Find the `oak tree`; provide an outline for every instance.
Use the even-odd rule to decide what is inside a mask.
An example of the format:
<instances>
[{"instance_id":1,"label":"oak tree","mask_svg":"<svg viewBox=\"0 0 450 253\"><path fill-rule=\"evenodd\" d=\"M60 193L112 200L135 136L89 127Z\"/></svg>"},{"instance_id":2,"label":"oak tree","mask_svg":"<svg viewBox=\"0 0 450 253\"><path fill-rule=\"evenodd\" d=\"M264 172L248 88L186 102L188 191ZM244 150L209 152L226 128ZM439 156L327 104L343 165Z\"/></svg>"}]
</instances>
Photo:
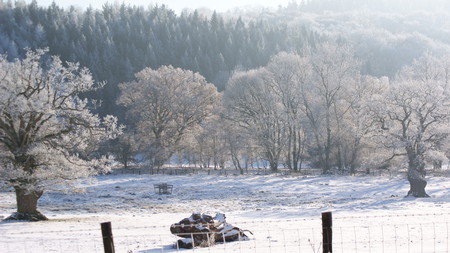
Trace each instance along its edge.
<instances>
[{"instance_id":1,"label":"oak tree","mask_svg":"<svg viewBox=\"0 0 450 253\"><path fill-rule=\"evenodd\" d=\"M97 174L101 171L108 168L109 159L85 151L95 150L95 146L102 141L114 137L121 132L117 125L115 117L107 116L102 119L98 116L92 113L89 107L92 103L86 99L82 99L79 94L95 88L95 84L89 71L74 63L64 63L57 57L46 57L46 50L37 50L36 52L28 51L25 59L8 62L5 55L0 56L0 158L1 167L0 179L6 185L15 189L17 204L17 212L11 218L30 220L41 220L47 218L37 210L37 203L44 191L68 185L74 179L78 179Z\"/></svg>"},{"instance_id":2,"label":"oak tree","mask_svg":"<svg viewBox=\"0 0 450 253\"><path fill-rule=\"evenodd\" d=\"M122 92L118 102L126 107L128 120L135 123L137 136L140 142L141 149L146 155L152 167L159 168L176 152L185 137L197 128L199 124L212 115L214 108L220 101L220 95L214 86L206 81L204 77L197 73L170 66L163 66L155 70L147 68L137 73L135 81L121 84L120 88Z\"/></svg>"}]
</instances>

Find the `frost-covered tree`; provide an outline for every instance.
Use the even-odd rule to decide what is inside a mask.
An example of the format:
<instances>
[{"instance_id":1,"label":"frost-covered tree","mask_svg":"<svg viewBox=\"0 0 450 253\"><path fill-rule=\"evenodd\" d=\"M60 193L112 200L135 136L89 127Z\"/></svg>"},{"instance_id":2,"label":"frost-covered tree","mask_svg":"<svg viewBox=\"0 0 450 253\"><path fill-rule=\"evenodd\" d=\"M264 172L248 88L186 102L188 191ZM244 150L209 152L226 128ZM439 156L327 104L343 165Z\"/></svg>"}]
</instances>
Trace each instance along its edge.
<instances>
[{"instance_id":1,"label":"frost-covered tree","mask_svg":"<svg viewBox=\"0 0 450 253\"><path fill-rule=\"evenodd\" d=\"M330 171L333 166L333 152L337 152L338 158L342 147L339 139L344 131L343 120L348 111L349 106L347 102L348 94L347 90L356 80L359 76L360 63L355 59L353 50L348 46L331 43L324 43L316 47L316 49L306 53L312 68L312 74L310 80L306 84L301 86L301 93L303 97L303 110L308 120L309 125L314 141L315 150L314 154L321 169L324 174L330 173Z\"/></svg>"},{"instance_id":2,"label":"frost-covered tree","mask_svg":"<svg viewBox=\"0 0 450 253\"><path fill-rule=\"evenodd\" d=\"M147 68L136 74L136 81L119 85L122 92L118 102L127 107L127 112L128 118L136 123L138 139L141 143L141 150L145 152L149 161L153 167L160 167L176 152L185 136L195 130L200 123L212 115L214 108L220 100L220 95L214 86L206 81L204 77L197 73L170 66L163 66L155 70Z\"/></svg>"},{"instance_id":3,"label":"frost-covered tree","mask_svg":"<svg viewBox=\"0 0 450 253\"><path fill-rule=\"evenodd\" d=\"M108 159L104 157L95 157L91 154L84 151L93 149L100 141L115 137L120 131L113 116L108 116L101 119L89 110L90 101L79 98L79 94L95 88L90 72L74 63L63 64L58 57L45 57L45 50L39 50L35 52L28 51L25 59L8 62L5 55L0 56L0 159L1 166L0 178L4 185L15 189L17 204L17 212L11 218L34 220L47 219L37 209L37 202L45 190L67 188L67 184L72 180L94 175L108 168Z\"/></svg>"},{"instance_id":4,"label":"frost-covered tree","mask_svg":"<svg viewBox=\"0 0 450 253\"><path fill-rule=\"evenodd\" d=\"M409 66L403 69L394 82L385 88L385 92L373 103L373 110L379 118L380 126L384 133L383 146L392 150L392 157L404 157L407 165L407 177L410 184L410 189L407 195L415 197L429 197L425 190L427 183L426 178L426 165L434 162L437 158L445 160L445 156L442 144L448 141L450 133L450 101L449 80L450 66L445 57L439 58L426 54Z\"/></svg>"},{"instance_id":5,"label":"frost-covered tree","mask_svg":"<svg viewBox=\"0 0 450 253\"><path fill-rule=\"evenodd\" d=\"M271 167L274 171L283 157L285 166L295 171L299 170L307 149L324 173L330 173L331 167L337 165L342 168L351 162L345 156L346 151L351 148L359 148L358 145L348 145L345 134L352 137L355 132L349 133L349 127L351 123L350 111L357 109L352 107L363 100L362 94L358 94L357 88L363 89L359 84L359 63L354 57L350 48L329 43L321 45L301 55L283 52L272 57L267 67L243 72L236 73L229 81L224 102L228 112L228 116L247 132L262 150L263 158L270 162Z\"/></svg>"},{"instance_id":6,"label":"frost-covered tree","mask_svg":"<svg viewBox=\"0 0 450 253\"><path fill-rule=\"evenodd\" d=\"M269 82L273 87L273 92L278 98L283 108L284 121L286 125L287 137L287 141L284 153L285 161L286 166L290 169L296 171L300 171L306 148L306 120L301 109L303 99L300 92L302 86L310 80L312 72L308 59L297 54L282 52L272 57L266 69L270 72Z\"/></svg>"},{"instance_id":7,"label":"frost-covered tree","mask_svg":"<svg viewBox=\"0 0 450 253\"><path fill-rule=\"evenodd\" d=\"M239 170L241 176L246 170L248 173L248 169L251 165L253 158L254 158L252 150L252 141L251 137L236 124L236 122L225 120L222 126L225 130L226 134L224 137L225 144L227 148L229 156L233 165L235 169Z\"/></svg>"},{"instance_id":8,"label":"frost-covered tree","mask_svg":"<svg viewBox=\"0 0 450 253\"><path fill-rule=\"evenodd\" d=\"M134 132L128 131L125 130L119 137L113 140L109 144L109 150L114 156L116 161L120 162L124 167L125 169L129 168L130 164L135 160L134 158L137 153L138 149L137 141L135 140L136 136L135 136Z\"/></svg>"},{"instance_id":9,"label":"frost-covered tree","mask_svg":"<svg viewBox=\"0 0 450 253\"><path fill-rule=\"evenodd\" d=\"M380 153L373 141L373 137L377 134L378 130L375 118L370 112L372 98L379 95L383 91L388 80L387 78L378 78L370 76L360 76L359 80L356 80L346 87L346 97L342 103L346 108L346 112L341 123L341 128L346 130L340 132L339 141L341 149L339 160L344 163L344 167L348 168L348 173L355 174L358 168L365 169L368 174L370 173L372 168L380 168L380 159L379 157Z\"/></svg>"},{"instance_id":10,"label":"frost-covered tree","mask_svg":"<svg viewBox=\"0 0 450 253\"><path fill-rule=\"evenodd\" d=\"M225 166L226 159L228 159L228 155L226 145L226 137L229 133L225 131L225 125L222 118L218 114L215 113L214 117L212 117L206 121L199 125L198 131L195 132L194 137L192 142L185 142L182 152L193 152L197 155L202 167L208 168L212 167L215 169L221 168L222 170Z\"/></svg>"},{"instance_id":11,"label":"frost-covered tree","mask_svg":"<svg viewBox=\"0 0 450 253\"><path fill-rule=\"evenodd\" d=\"M228 83L224 98L224 102L227 112L227 117L240 127L241 131L245 131L248 136L253 139L261 151L261 157L269 163L271 171L276 171L280 162L282 152L287 142L286 131L286 122L284 117L283 106L272 85L270 74L264 67L260 69L240 72L234 74Z\"/></svg>"}]
</instances>

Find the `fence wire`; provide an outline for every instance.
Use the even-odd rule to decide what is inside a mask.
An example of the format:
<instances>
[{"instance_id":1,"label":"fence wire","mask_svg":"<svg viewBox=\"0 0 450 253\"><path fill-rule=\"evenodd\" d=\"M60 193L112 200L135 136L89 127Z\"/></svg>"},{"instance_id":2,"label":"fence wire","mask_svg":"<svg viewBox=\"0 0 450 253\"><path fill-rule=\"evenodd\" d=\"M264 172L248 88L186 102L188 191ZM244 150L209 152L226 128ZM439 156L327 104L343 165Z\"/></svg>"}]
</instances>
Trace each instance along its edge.
<instances>
[{"instance_id":1,"label":"fence wire","mask_svg":"<svg viewBox=\"0 0 450 253\"><path fill-rule=\"evenodd\" d=\"M113 227L113 236L116 252L133 253L180 252L244 252L265 253L322 252L322 236L321 219L294 219L233 222L233 225L251 232L245 232L249 240L226 243L218 243L210 247L196 247L192 249L182 249L177 246L177 240L181 238L171 234L169 230L170 226L117 227ZM334 215L333 220L333 252L384 252L388 253L435 252L450 252L449 238L450 214L420 214L418 215L349 216ZM100 224L98 230L93 229L75 230L10 233L1 235L0 240L0 251L4 253L79 252L87 253L92 252L103 252Z\"/></svg>"}]
</instances>

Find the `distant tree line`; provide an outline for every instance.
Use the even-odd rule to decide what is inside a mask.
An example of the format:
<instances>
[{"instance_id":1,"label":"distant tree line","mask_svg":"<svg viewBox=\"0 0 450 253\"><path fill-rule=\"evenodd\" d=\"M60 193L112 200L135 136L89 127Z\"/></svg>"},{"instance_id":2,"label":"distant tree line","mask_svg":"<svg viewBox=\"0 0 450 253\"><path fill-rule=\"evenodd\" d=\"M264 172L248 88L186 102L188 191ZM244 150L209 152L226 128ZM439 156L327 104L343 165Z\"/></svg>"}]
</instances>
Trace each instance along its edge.
<instances>
[{"instance_id":1,"label":"distant tree line","mask_svg":"<svg viewBox=\"0 0 450 253\"><path fill-rule=\"evenodd\" d=\"M99 110L102 115L115 114L122 120L122 109L115 104L118 94L118 83L133 80L134 74L147 67L157 68L164 65L169 65L198 72L221 91L234 70L255 68L266 64L271 56L280 51L288 51L315 43L320 40L320 36L304 27L297 27L293 29L266 21L244 22L241 18L226 19L214 12L208 17L196 11L178 15L163 5L144 8L130 5L105 4L101 10L91 9L81 10L74 7L63 9L55 3L48 7L41 7L34 1L29 4L0 0L0 54L7 54L9 60L25 57L26 48L35 49L48 47L50 54L59 56L64 61L78 62L83 66L89 68L95 80L106 81L106 85L102 90L87 95L103 102Z\"/></svg>"},{"instance_id":2,"label":"distant tree line","mask_svg":"<svg viewBox=\"0 0 450 253\"><path fill-rule=\"evenodd\" d=\"M450 51L448 32L442 30L442 21L449 18L447 12L431 13L416 11L437 8L442 11L449 10L448 1L434 0L426 9L422 1L360 1L354 0L332 1L328 0L294 1L274 11L264 9L256 11L236 11L221 14L211 11L185 11L178 15L164 5L144 7L121 4L105 4L101 10L89 8L85 10L73 7L65 9L54 3L48 7L41 7L34 1L29 3L0 0L0 54L7 54L9 60L25 57L26 48L35 49L48 47L50 54L59 56L64 61L78 62L83 66L89 68L95 80L107 82L104 88L85 95L102 102L96 111L102 115L115 114L122 123L124 116L123 107L115 104L120 92L117 84L133 80L134 74L148 67L155 69L161 66L170 65L200 73L209 82L214 84L219 91L223 91L228 80L235 71L251 69L266 65L272 56L282 51L299 52L306 46L312 47L325 41L340 41L354 45L357 57L362 63L362 72L369 75L394 77L397 72L427 51L443 55ZM395 15L383 14L387 12L402 13Z\"/></svg>"},{"instance_id":3,"label":"distant tree line","mask_svg":"<svg viewBox=\"0 0 450 253\"><path fill-rule=\"evenodd\" d=\"M227 162L243 173L257 161L266 161L270 169L275 172L281 167L300 172L305 161L327 173L353 174L361 170L369 173L375 169L385 167L404 168L411 186L408 196L426 197L426 167L446 161L449 149L448 142L450 135L450 93L449 80L450 66L447 56L436 56L425 54L400 71L393 79L361 74L362 63L358 61L352 48L346 45L335 43L324 43L312 48L307 48L298 54L282 52L272 57L267 65L259 68L235 72L229 80L224 92L220 93L197 74L172 67L148 68L136 74L136 81L120 84L122 94L118 102L127 107L127 118L136 118L137 124L129 129L117 146L129 147L132 139L136 148L133 152L145 155L151 167L159 168L173 157L181 157L180 162L198 164L205 167L223 168ZM130 149L124 149L128 154L133 155Z\"/></svg>"}]
</instances>

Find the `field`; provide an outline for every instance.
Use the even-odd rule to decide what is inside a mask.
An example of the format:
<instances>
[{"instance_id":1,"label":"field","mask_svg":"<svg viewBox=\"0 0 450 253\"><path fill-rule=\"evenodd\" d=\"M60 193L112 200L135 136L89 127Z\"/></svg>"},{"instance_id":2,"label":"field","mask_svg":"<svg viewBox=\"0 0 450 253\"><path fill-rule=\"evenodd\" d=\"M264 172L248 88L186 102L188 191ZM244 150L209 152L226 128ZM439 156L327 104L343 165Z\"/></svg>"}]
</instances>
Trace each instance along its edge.
<instances>
[{"instance_id":1,"label":"field","mask_svg":"<svg viewBox=\"0 0 450 253\"><path fill-rule=\"evenodd\" d=\"M182 175L100 175L92 182L87 181L79 186L85 191L80 193L47 192L39 202L40 211L51 220L43 222L0 222L0 249L4 252L103 252L100 223L111 221L116 251L128 253L170 252L179 251L174 244L178 238L170 234L169 226L195 212L209 214L224 213L231 224L252 232L247 241L226 243L204 248L195 248L197 252L321 252L321 212L333 211L333 242L334 252L449 252L450 194L448 177L430 177L427 192L432 198L420 199L404 198L410 186L404 177L352 176L310 176L266 175L210 175L204 174ZM15 197L12 191L0 192L0 216L5 217L15 211ZM163 195L155 193L153 184L166 183L174 185L173 194Z\"/></svg>"}]
</instances>

